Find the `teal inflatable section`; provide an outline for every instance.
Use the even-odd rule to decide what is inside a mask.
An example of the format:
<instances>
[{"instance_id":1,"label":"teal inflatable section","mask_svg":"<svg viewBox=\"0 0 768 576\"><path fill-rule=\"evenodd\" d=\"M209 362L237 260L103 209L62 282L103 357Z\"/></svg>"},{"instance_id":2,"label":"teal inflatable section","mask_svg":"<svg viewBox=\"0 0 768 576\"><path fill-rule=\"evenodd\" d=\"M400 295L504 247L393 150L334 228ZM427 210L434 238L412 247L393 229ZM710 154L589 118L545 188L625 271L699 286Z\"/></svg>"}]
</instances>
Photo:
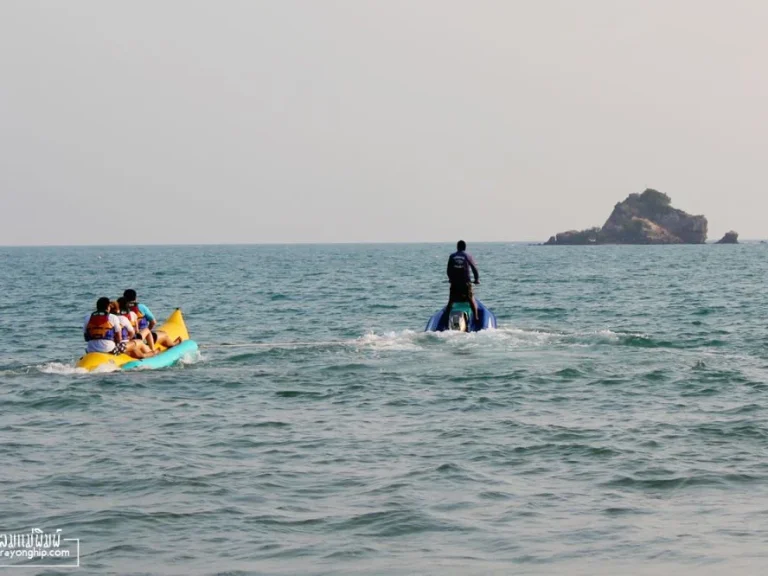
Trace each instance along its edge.
<instances>
[{"instance_id":1,"label":"teal inflatable section","mask_svg":"<svg viewBox=\"0 0 768 576\"><path fill-rule=\"evenodd\" d=\"M128 362L122 366L122 370L139 369L154 369L168 367L176 363L184 356L196 354L198 350L198 346L196 342L192 340L185 340L184 342L150 358Z\"/></svg>"}]
</instances>

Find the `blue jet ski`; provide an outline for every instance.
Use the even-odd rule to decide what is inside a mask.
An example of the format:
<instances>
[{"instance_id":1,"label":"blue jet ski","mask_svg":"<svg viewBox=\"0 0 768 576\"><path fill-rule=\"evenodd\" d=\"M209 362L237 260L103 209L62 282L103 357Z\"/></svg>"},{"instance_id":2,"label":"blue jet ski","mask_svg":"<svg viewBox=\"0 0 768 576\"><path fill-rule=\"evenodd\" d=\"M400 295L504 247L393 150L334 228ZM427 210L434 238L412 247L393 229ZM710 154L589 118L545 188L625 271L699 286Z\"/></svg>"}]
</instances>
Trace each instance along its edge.
<instances>
[{"instance_id":1,"label":"blue jet ski","mask_svg":"<svg viewBox=\"0 0 768 576\"><path fill-rule=\"evenodd\" d=\"M453 331L474 332L497 327L497 320L494 314L484 305L480 301L476 299L479 318L474 318L471 306L469 302L454 302L451 307L450 315L444 315L445 307L433 315L426 326L425 331L444 331L449 330Z\"/></svg>"}]
</instances>

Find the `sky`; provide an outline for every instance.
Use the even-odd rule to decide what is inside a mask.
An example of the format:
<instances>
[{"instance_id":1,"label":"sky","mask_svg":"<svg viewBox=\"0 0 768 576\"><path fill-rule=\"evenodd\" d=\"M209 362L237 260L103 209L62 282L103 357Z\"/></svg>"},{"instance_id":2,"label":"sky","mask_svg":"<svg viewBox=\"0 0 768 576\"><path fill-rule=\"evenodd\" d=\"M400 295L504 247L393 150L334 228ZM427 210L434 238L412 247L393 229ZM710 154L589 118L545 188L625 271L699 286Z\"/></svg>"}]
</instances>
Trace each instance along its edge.
<instances>
[{"instance_id":1,"label":"sky","mask_svg":"<svg viewBox=\"0 0 768 576\"><path fill-rule=\"evenodd\" d=\"M735 228L743 238L768 238L768 67L767 2L760 0L474 0L379 0L67 1L1 0L0 5L0 245L370 242L542 241L558 232L604 224L615 203L650 186L671 195L675 207L708 217L710 241Z\"/></svg>"}]
</instances>

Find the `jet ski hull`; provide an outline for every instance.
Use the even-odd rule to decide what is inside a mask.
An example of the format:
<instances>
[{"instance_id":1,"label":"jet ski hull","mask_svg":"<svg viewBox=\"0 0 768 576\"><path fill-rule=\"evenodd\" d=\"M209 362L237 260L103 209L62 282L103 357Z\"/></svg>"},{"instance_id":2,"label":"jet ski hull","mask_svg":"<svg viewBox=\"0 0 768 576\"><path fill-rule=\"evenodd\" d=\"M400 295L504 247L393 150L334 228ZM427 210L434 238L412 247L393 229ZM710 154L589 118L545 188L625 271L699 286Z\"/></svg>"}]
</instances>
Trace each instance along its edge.
<instances>
[{"instance_id":1,"label":"jet ski hull","mask_svg":"<svg viewBox=\"0 0 768 576\"><path fill-rule=\"evenodd\" d=\"M457 302L452 305L452 311L459 310L465 311L469 320L466 331L471 332L475 332L487 329L492 329L497 327L497 320L495 315L480 301L476 299L479 318L475 318L471 311L471 308L468 302ZM426 326L425 331L429 331L436 332L450 330L449 319L445 314L445 307L437 312L431 317Z\"/></svg>"}]
</instances>

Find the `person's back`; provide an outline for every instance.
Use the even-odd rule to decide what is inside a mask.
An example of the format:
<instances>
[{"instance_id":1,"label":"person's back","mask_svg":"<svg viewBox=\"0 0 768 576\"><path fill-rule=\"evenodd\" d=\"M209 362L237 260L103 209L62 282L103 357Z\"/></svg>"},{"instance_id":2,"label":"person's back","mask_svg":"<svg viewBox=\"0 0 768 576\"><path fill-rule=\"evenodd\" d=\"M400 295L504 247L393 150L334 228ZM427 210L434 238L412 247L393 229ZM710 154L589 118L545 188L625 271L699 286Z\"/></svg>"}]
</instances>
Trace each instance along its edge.
<instances>
[{"instance_id":1,"label":"person's back","mask_svg":"<svg viewBox=\"0 0 768 576\"><path fill-rule=\"evenodd\" d=\"M448 260L447 273L449 280L452 284L468 284L472 282L471 273L474 273L476 284L478 281L478 272L474 260L471 255L464 250L458 250L450 255Z\"/></svg>"},{"instance_id":2,"label":"person's back","mask_svg":"<svg viewBox=\"0 0 768 576\"><path fill-rule=\"evenodd\" d=\"M118 318L109 312L110 301L106 296L98 299L95 312L86 315L84 322L83 329L84 338L87 343L86 348L86 352L93 352L110 353L114 352L118 344L122 339L121 330L122 326Z\"/></svg>"},{"instance_id":3,"label":"person's back","mask_svg":"<svg viewBox=\"0 0 768 576\"><path fill-rule=\"evenodd\" d=\"M472 274L474 277L474 284L479 284L479 273L474 260L471 255L466 252L466 244L462 239L457 244L457 251L453 253L449 256L446 272L450 282L449 302L446 308L445 317L446 319L450 313L453 302L470 302L475 319L479 319L477 306L474 297L473 291Z\"/></svg>"}]
</instances>

